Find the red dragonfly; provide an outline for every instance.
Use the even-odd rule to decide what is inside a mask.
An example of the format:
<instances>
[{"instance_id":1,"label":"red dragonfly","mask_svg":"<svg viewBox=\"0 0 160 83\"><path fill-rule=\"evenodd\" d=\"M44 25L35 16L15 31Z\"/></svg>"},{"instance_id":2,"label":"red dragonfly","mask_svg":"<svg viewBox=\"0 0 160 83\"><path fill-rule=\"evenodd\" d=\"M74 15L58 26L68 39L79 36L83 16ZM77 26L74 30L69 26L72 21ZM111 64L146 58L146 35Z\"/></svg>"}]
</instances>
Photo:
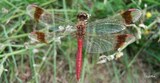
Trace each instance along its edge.
<instances>
[{"instance_id":1,"label":"red dragonfly","mask_svg":"<svg viewBox=\"0 0 160 83\"><path fill-rule=\"evenodd\" d=\"M82 63L82 50L83 46L85 47L87 52L90 53L105 53L111 54L116 52L120 50L119 49L126 45L125 43L130 42L132 38L133 39L136 37L134 36L128 32L127 31L126 27L129 25L133 24L137 21L138 21L142 14L140 10L138 9L129 9L121 13L116 15L109 18L97 20L93 22L87 23L88 17L88 15L87 14L83 12L78 14L77 16L78 22L73 28L73 31L76 31L77 41L78 49L77 47L76 60L76 76L77 80L79 80L81 75ZM29 5L27 8L29 12L28 12L31 17L35 19L36 22L40 22L44 23L48 25L51 23L52 19L51 19L52 17L49 18L47 17L51 15L45 11L46 10L39 7L36 5ZM46 36L42 35L44 36L42 37L37 36L37 40L38 39L41 41L45 41L44 38ZM36 35L38 35L37 33ZM75 29L77 30L74 30Z\"/></svg>"}]
</instances>

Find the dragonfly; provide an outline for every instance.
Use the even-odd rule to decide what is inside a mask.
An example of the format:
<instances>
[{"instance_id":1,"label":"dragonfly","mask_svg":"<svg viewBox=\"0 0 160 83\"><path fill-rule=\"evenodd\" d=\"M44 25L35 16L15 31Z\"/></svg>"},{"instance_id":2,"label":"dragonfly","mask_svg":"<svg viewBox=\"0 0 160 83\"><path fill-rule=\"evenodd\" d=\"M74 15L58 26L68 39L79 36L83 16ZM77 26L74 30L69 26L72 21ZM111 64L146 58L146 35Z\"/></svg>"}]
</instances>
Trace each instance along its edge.
<instances>
[{"instance_id":1,"label":"dragonfly","mask_svg":"<svg viewBox=\"0 0 160 83\"><path fill-rule=\"evenodd\" d=\"M87 13L83 12L79 13L77 16L77 20L78 20L77 24L73 25L71 29L73 29L73 31L76 35L77 40L77 44L76 63L76 79L79 80L81 75L82 66L82 62L83 46L87 52L90 53L100 53L98 54L105 53L114 53L118 51L122 51L118 49L122 49L125 47L130 44L132 39L136 39L134 35L127 32L127 26L131 25L138 21L141 17L142 13L141 10L137 9L129 9L125 11L114 16L103 19L100 19L92 22L88 22L89 16ZM27 7L28 14L37 22L52 26L51 24L53 23L53 18L50 13L49 13L44 9L36 5L35 5L32 4ZM41 32L34 32L35 36L36 35L38 36L36 38L41 42L46 42L45 37L45 33ZM64 28L63 30L60 31L64 31ZM56 30L57 32L59 31L57 30Z\"/></svg>"}]
</instances>

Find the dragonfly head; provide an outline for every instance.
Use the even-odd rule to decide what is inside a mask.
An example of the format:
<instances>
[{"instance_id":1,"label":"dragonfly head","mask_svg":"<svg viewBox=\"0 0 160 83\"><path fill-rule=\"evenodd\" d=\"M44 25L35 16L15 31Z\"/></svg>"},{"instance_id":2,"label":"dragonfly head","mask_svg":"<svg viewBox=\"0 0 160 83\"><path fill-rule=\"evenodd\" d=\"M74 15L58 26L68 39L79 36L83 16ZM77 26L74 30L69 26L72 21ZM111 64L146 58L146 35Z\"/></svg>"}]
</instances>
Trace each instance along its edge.
<instances>
[{"instance_id":1,"label":"dragonfly head","mask_svg":"<svg viewBox=\"0 0 160 83\"><path fill-rule=\"evenodd\" d=\"M77 16L78 20L83 21L87 20L88 18L88 14L83 12L79 13Z\"/></svg>"}]
</instances>

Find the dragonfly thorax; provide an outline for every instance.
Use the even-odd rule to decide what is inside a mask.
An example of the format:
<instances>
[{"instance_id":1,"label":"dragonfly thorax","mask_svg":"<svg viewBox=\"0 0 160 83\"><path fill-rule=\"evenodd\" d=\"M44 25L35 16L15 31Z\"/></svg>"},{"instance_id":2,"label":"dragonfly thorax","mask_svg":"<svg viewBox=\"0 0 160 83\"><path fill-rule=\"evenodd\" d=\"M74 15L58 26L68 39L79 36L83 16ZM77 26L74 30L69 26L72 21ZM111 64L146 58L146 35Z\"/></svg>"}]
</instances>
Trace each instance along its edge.
<instances>
[{"instance_id":1,"label":"dragonfly thorax","mask_svg":"<svg viewBox=\"0 0 160 83\"><path fill-rule=\"evenodd\" d=\"M86 30L85 31L86 27L86 22L84 21L79 21L76 27L77 27L77 34L76 32L77 38L84 38L84 37Z\"/></svg>"}]
</instances>

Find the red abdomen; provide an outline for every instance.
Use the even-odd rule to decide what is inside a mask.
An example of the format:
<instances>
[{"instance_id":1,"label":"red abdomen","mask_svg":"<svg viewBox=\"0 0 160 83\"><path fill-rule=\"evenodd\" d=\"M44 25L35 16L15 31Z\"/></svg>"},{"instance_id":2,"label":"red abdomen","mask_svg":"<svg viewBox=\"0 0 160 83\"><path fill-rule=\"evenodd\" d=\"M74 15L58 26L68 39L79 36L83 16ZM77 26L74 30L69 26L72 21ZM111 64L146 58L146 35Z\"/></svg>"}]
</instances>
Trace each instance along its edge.
<instances>
[{"instance_id":1,"label":"red abdomen","mask_svg":"<svg viewBox=\"0 0 160 83\"><path fill-rule=\"evenodd\" d=\"M78 81L79 79L81 74L82 64L82 52L83 44L83 40L84 39L80 38L76 41L78 42L78 46L76 58L76 77Z\"/></svg>"}]
</instances>

